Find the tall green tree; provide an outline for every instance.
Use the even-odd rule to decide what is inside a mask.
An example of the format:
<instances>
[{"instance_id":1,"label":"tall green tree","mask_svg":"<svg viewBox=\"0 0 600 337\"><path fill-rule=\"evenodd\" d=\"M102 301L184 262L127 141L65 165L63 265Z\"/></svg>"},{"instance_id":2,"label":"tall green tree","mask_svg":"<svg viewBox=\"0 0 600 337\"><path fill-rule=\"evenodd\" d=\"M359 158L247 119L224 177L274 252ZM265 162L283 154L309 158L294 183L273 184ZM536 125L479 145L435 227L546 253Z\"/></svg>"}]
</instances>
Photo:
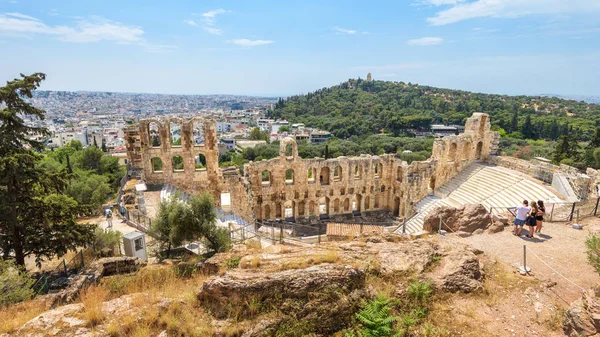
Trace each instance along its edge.
<instances>
[{"instance_id":1,"label":"tall green tree","mask_svg":"<svg viewBox=\"0 0 600 337\"><path fill-rule=\"evenodd\" d=\"M78 204L72 199L61 194L65 189L67 172L63 169L59 171L47 171L40 164L41 156L33 151L43 149L43 143L29 138L36 135L48 135L47 129L41 128L33 128L25 125L23 117L43 119L45 112L32 106L23 99L31 96L31 91L36 89L45 78L44 74L37 73L29 76L21 75L22 78L7 82L6 86L0 88L0 106L6 107L0 111L0 247L5 259L14 259L17 265L24 266L26 256L34 255L38 264L42 259L65 254L68 250L89 243L93 236L94 225L77 225L75 219Z\"/></svg>"},{"instance_id":2,"label":"tall green tree","mask_svg":"<svg viewBox=\"0 0 600 337\"><path fill-rule=\"evenodd\" d=\"M104 153L108 152L108 149L107 148L105 139L103 137L102 142L101 149ZM177 145L181 145L180 143Z\"/></svg>"}]
</instances>

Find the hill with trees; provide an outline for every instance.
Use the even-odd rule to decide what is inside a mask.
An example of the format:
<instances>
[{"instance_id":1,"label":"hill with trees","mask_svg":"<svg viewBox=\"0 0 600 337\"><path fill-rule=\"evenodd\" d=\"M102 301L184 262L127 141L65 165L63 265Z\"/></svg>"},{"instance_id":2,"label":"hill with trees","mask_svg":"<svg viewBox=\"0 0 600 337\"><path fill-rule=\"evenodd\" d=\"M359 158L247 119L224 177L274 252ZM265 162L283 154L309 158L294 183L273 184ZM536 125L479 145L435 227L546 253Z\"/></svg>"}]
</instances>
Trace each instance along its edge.
<instances>
[{"instance_id":1,"label":"hill with trees","mask_svg":"<svg viewBox=\"0 0 600 337\"><path fill-rule=\"evenodd\" d=\"M284 118L290 121L328 130L339 138L368 135L379 133L383 130L397 136L412 130L426 129L431 123L462 124L474 112L485 112L490 114L493 128L502 134L517 139L537 139L556 140L561 136L575 131L582 142L590 140L596 127L600 126L600 105L552 97L532 96L514 96L476 93L465 91L446 89L401 82L381 81L367 81L359 78L349 80L333 87L320 89L314 92L278 100L270 114L271 118Z\"/></svg>"}]
</instances>

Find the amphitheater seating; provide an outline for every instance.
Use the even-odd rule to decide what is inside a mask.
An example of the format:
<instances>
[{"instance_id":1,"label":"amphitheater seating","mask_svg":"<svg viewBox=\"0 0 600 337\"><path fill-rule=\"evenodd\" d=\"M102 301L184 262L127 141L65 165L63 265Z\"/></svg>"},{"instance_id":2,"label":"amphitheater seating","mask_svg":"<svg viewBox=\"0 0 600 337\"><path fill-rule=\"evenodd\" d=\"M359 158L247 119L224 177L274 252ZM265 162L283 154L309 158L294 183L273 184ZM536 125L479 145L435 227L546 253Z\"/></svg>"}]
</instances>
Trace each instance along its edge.
<instances>
[{"instance_id":1,"label":"amphitheater seating","mask_svg":"<svg viewBox=\"0 0 600 337\"><path fill-rule=\"evenodd\" d=\"M473 163L437 191L442 198L435 196L428 196L415 205L416 214L406 222L406 233L420 233L422 229L424 218L438 207L445 205L456 207L469 204L481 204L487 208L496 207L514 207L521 204L523 199L532 200L542 200L547 203L560 202L561 198L541 183L530 177L525 176L506 168L478 163ZM395 232L402 233L402 226Z\"/></svg>"}]
</instances>

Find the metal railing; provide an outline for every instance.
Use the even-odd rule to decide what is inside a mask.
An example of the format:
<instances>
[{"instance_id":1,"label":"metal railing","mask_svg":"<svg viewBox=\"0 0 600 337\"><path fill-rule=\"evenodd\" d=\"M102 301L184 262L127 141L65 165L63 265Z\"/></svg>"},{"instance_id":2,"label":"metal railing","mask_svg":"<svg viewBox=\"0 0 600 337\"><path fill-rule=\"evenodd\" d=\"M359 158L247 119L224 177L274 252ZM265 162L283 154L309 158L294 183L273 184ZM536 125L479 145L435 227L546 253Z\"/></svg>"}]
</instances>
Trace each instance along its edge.
<instances>
[{"instance_id":1,"label":"metal railing","mask_svg":"<svg viewBox=\"0 0 600 337\"><path fill-rule=\"evenodd\" d=\"M600 198L585 201L573 202L568 202L546 203L545 206L546 211L544 217L544 222L569 222L574 221L578 222L581 217L592 216L598 216ZM503 215L509 217L515 217L515 206L494 206L490 208L490 214Z\"/></svg>"},{"instance_id":2,"label":"metal railing","mask_svg":"<svg viewBox=\"0 0 600 337\"><path fill-rule=\"evenodd\" d=\"M96 259L96 253L92 246L88 248L80 250L75 256L71 258L68 262L64 259L54 268L50 271L43 272L36 282L32 285L32 289L35 291L36 295L44 294L49 291L50 279L54 279L62 277L68 278L69 276L80 273Z\"/></svg>"}]
</instances>

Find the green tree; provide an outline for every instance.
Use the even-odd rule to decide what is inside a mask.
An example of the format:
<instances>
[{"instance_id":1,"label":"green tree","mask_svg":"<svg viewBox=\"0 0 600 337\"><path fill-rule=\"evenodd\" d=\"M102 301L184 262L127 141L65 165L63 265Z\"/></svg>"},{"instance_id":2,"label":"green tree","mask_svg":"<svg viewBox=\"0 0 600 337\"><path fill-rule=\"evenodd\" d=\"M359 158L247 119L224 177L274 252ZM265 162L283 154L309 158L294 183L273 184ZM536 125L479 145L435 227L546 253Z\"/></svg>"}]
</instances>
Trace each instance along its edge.
<instances>
[{"instance_id":1,"label":"green tree","mask_svg":"<svg viewBox=\"0 0 600 337\"><path fill-rule=\"evenodd\" d=\"M600 236L592 234L585 240L587 257L588 259L588 263L593 267L596 272L600 274Z\"/></svg>"},{"instance_id":2,"label":"green tree","mask_svg":"<svg viewBox=\"0 0 600 337\"><path fill-rule=\"evenodd\" d=\"M288 126L281 126L278 131L278 133L289 132L290 132L290 127Z\"/></svg>"},{"instance_id":3,"label":"green tree","mask_svg":"<svg viewBox=\"0 0 600 337\"><path fill-rule=\"evenodd\" d=\"M269 134L266 132L261 131L260 128L256 127L258 128L253 128L250 133L249 139L252 140L263 140L269 143L270 139Z\"/></svg>"},{"instance_id":4,"label":"green tree","mask_svg":"<svg viewBox=\"0 0 600 337\"><path fill-rule=\"evenodd\" d=\"M79 159L79 165L81 169L88 170L92 170L98 172L97 170L100 168L100 162L104 155L102 151L97 146L88 147L81 151Z\"/></svg>"},{"instance_id":5,"label":"green tree","mask_svg":"<svg viewBox=\"0 0 600 337\"><path fill-rule=\"evenodd\" d=\"M94 226L86 225L78 225L75 221L77 210L77 201L62 194L66 185L66 171L46 171L40 163L42 156L32 151L42 149L42 143L28 139L31 133L48 134L45 129L32 128L25 126L22 117L44 119L44 111L33 107L22 98L31 96L31 91L38 87L41 81L46 77L42 74L35 74L8 82L6 86L0 88L0 105L5 107L0 113L0 247L5 259L14 258L16 265L24 266L26 256L34 255L38 264L45 258L64 255L67 251L91 242Z\"/></svg>"},{"instance_id":6,"label":"green tree","mask_svg":"<svg viewBox=\"0 0 600 337\"><path fill-rule=\"evenodd\" d=\"M71 166L70 159L69 155L67 153L66 158L67 172L70 174L74 173L73 172L73 170Z\"/></svg>"},{"instance_id":7,"label":"green tree","mask_svg":"<svg viewBox=\"0 0 600 337\"><path fill-rule=\"evenodd\" d=\"M556 164L560 164L561 161L567 157L570 150L569 138L566 136L560 136L559 140L557 144L553 153L553 162Z\"/></svg>"},{"instance_id":8,"label":"green tree","mask_svg":"<svg viewBox=\"0 0 600 337\"><path fill-rule=\"evenodd\" d=\"M590 149L599 148L600 146L600 128L596 128L596 129L592 138L586 147L586 149Z\"/></svg>"},{"instance_id":9,"label":"green tree","mask_svg":"<svg viewBox=\"0 0 600 337\"><path fill-rule=\"evenodd\" d=\"M97 141L95 135L93 135L93 146L96 148L98 148Z\"/></svg>"},{"instance_id":10,"label":"green tree","mask_svg":"<svg viewBox=\"0 0 600 337\"><path fill-rule=\"evenodd\" d=\"M107 148L105 139L103 137L102 142L101 149L104 153L108 152L108 149Z\"/></svg>"},{"instance_id":11,"label":"green tree","mask_svg":"<svg viewBox=\"0 0 600 337\"><path fill-rule=\"evenodd\" d=\"M79 151L83 149L83 145L81 141L77 140L72 140L66 145L69 147L77 151Z\"/></svg>"}]
</instances>

